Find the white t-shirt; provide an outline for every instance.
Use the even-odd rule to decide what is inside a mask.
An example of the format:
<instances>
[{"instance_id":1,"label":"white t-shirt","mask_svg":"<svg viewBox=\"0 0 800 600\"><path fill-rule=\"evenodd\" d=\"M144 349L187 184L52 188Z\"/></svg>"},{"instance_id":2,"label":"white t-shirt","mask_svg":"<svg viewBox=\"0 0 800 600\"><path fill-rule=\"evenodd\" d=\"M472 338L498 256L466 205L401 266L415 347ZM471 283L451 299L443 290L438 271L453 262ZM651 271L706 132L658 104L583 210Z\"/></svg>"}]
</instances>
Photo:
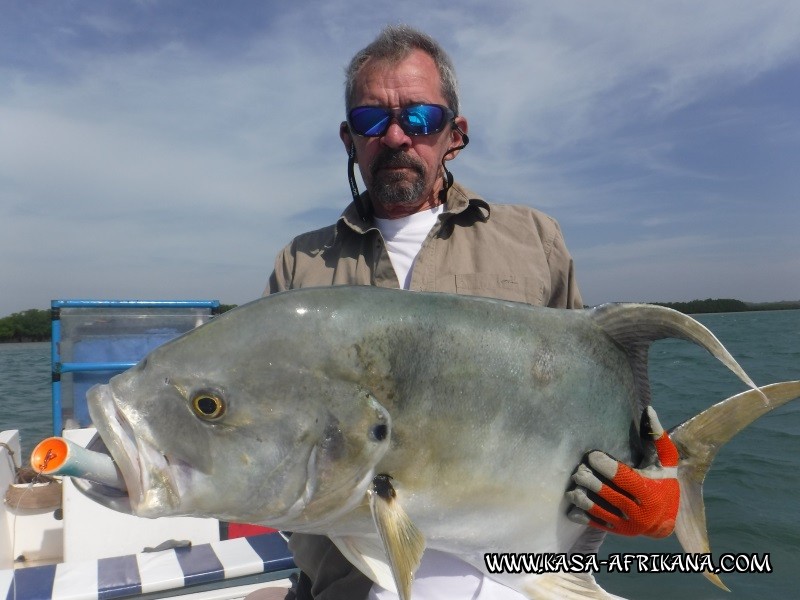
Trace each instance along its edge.
<instances>
[{"instance_id":1,"label":"white t-shirt","mask_svg":"<svg viewBox=\"0 0 800 600\"><path fill-rule=\"evenodd\" d=\"M431 549L426 549L419 568L416 573L412 584L411 597L415 600L526 600L522 594L487 577L474 567L452 555ZM387 590L374 583L368 595L368 600L398 600L398 595Z\"/></svg>"},{"instance_id":2,"label":"white t-shirt","mask_svg":"<svg viewBox=\"0 0 800 600\"><path fill-rule=\"evenodd\" d=\"M396 219L386 219L376 218L375 222L383 237L392 265L402 289L409 289L412 271L414 263L423 243L438 217L443 211L443 205L439 205L434 208Z\"/></svg>"}]
</instances>

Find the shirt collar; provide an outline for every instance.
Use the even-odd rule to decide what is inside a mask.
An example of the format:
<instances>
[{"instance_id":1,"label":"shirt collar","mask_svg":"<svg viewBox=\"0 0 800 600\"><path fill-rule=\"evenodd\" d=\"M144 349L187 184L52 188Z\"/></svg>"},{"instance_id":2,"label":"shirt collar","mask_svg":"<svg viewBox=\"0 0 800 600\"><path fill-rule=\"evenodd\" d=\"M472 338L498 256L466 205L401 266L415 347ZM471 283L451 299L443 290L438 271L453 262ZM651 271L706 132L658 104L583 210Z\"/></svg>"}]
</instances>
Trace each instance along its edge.
<instances>
[{"instance_id":1,"label":"shirt collar","mask_svg":"<svg viewBox=\"0 0 800 600\"><path fill-rule=\"evenodd\" d=\"M447 220L470 209L478 212L478 218L482 221L488 221L491 212L489 204L481 197L458 183L454 183L448 190L445 211L439 216L440 220ZM335 236L339 234L340 227L344 226L355 232L362 235L372 230L377 230L374 220L371 216L367 221L362 220L353 202L351 202L345 209L338 219ZM361 194L362 201L369 202L366 191Z\"/></svg>"}]
</instances>

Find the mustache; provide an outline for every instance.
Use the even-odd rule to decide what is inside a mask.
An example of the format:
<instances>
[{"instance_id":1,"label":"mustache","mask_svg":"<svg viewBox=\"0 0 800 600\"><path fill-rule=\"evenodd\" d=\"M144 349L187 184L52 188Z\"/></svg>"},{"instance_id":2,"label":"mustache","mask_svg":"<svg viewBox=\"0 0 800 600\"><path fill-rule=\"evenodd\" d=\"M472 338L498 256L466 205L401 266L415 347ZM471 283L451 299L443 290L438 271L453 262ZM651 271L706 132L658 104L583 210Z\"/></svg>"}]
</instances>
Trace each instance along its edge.
<instances>
[{"instance_id":1,"label":"mustache","mask_svg":"<svg viewBox=\"0 0 800 600\"><path fill-rule=\"evenodd\" d=\"M378 154L370 166L370 172L374 177L378 170L385 168L410 168L423 175L426 167L402 151L387 149Z\"/></svg>"}]
</instances>

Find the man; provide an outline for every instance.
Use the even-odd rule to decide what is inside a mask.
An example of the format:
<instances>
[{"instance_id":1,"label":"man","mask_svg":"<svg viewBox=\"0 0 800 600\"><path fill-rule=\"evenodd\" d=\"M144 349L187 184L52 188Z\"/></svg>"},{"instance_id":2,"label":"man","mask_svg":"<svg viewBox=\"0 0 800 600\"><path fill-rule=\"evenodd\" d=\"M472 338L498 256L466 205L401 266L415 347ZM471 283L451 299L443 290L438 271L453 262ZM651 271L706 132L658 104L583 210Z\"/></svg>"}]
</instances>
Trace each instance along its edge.
<instances>
[{"instance_id":1,"label":"man","mask_svg":"<svg viewBox=\"0 0 800 600\"><path fill-rule=\"evenodd\" d=\"M386 28L377 39L354 57L346 71L346 121L340 125L340 137L349 156L349 174L353 200L334 225L296 237L278 256L265 294L301 287L355 284L485 296L559 308L582 308L572 261L556 221L530 207L490 204L454 181L445 164L468 145L468 122L460 113L456 79L450 59L431 37L403 26ZM677 481L663 477L663 468L637 472L596 451L575 473L577 487L569 492L572 519L594 526L574 551L588 551L600 544L603 530L619 530L627 534L669 535L677 508ZM295 534L289 543L303 572L297 598L388 598L394 596L374 585L348 563L326 537ZM493 582L469 565L441 553L427 551L414 582L413 597L522 598L517 592ZM359 195L353 172L357 163L367 191ZM654 422L651 430L660 435L660 426ZM623 481L621 490L612 485Z\"/></svg>"}]
</instances>

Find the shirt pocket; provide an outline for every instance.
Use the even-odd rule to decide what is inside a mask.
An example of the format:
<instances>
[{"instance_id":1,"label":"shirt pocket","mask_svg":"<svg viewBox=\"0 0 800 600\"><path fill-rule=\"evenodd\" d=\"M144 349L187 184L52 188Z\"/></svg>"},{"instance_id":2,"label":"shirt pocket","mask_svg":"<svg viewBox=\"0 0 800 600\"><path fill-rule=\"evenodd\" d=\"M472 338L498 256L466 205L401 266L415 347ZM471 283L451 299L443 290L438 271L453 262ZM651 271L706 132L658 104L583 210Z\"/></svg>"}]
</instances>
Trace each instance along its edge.
<instances>
[{"instance_id":1,"label":"shirt pocket","mask_svg":"<svg viewBox=\"0 0 800 600\"><path fill-rule=\"evenodd\" d=\"M459 274L455 276L456 293L467 295L481 296L510 301L523 302L534 305L543 305L544 291L544 282L510 275L504 275L488 273L471 273L469 274Z\"/></svg>"}]
</instances>

